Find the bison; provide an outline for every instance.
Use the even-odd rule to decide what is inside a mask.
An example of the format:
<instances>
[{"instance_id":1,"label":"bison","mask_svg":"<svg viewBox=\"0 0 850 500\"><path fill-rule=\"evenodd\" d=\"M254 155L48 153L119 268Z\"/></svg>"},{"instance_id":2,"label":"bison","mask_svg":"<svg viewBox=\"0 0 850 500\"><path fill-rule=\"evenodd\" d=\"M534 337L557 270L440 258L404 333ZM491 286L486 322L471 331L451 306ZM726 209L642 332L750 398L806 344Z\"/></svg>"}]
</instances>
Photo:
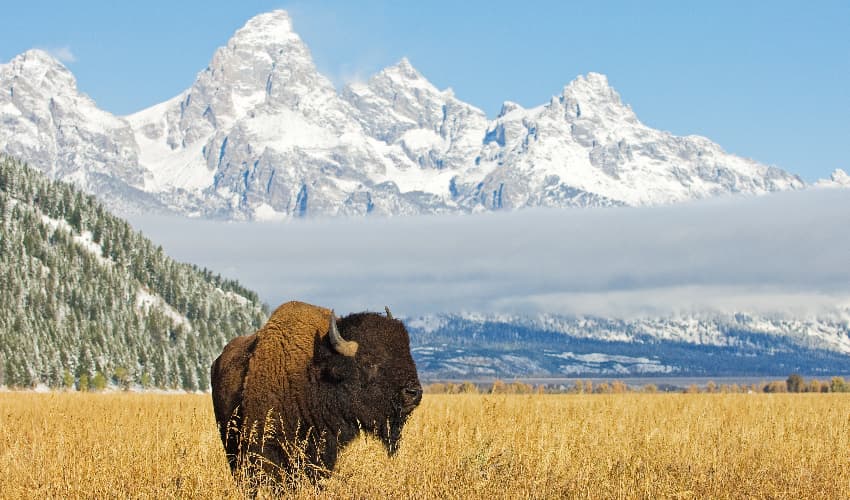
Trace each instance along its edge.
<instances>
[{"instance_id":1,"label":"bison","mask_svg":"<svg viewBox=\"0 0 850 500\"><path fill-rule=\"evenodd\" d=\"M237 480L256 480L260 470L277 485L289 485L303 477L315 482L331 473L337 460L338 450L354 439L362 429L380 438L390 456L397 451L403 424L421 401L422 391L410 350L408 333L402 322L393 318L388 308L386 316L375 313L358 313L337 319L332 310L300 302L288 302L277 308L264 326L254 333L232 339L212 365L211 379L214 413L231 470Z\"/></svg>"}]
</instances>

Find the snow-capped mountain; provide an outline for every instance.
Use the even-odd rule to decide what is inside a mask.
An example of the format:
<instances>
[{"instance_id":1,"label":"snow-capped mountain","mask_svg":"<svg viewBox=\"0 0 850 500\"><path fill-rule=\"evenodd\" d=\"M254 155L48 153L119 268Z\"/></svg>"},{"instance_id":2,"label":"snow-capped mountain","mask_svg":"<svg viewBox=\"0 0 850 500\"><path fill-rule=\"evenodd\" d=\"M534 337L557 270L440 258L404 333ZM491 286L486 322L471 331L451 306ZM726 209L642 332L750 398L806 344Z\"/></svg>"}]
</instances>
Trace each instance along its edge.
<instances>
[{"instance_id":1,"label":"snow-capped mountain","mask_svg":"<svg viewBox=\"0 0 850 500\"><path fill-rule=\"evenodd\" d=\"M818 187L837 188L850 188L850 176L843 170L841 168L834 170L829 179L821 179L814 185Z\"/></svg>"},{"instance_id":2,"label":"snow-capped mountain","mask_svg":"<svg viewBox=\"0 0 850 500\"><path fill-rule=\"evenodd\" d=\"M830 317L805 319L772 317L747 314L706 314L621 320L592 317L569 317L549 315L527 316L484 314L447 314L423 316L405 320L411 335L411 346L419 371L429 378L547 377L668 376L676 375L699 376L786 375L793 372L812 374L847 374L850 357L850 309L845 309Z\"/></svg>"},{"instance_id":3,"label":"snow-capped mountain","mask_svg":"<svg viewBox=\"0 0 850 500\"><path fill-rule=\"evenodd\" d=\"M473 212L506 208L661 204L732 193L756 194L805 187L798 176L723 152L719 146L700 136L679 137L644 126L602 75L593 73L577 78L546 104L528 110L507 101L498 117L489 121L482 111L456 98L450 90L438 90L405 59L364 82L338 90L317 70L306 45L294 31L288 14L280 10L252 17L215 55L190 88L170 100L122 118L98 109L92 100L78 91L72 73L44 52L31 50L0 67L0 151L19 157L53 176L74 181L122 212L165 208L188 215L243 219L268 219L313 215Z\"/></svg>"},{"instance_id":4,"label":"snow-capped mountain","mask_svg":"<svg viewBox=\"0 0 850 500\"><path fill-rule=\"evenodd\" d=\"M419 189L444 196L451 195L449 188L452 178L460 172L471 169L479 152L487 126L487 119L482 111L455 98L451 90L440 91L429 82L405 58L396 65L385 69L363 84L350 84L343 89L342 97L358 110L355 117L367 135L389 145L400 147L406 156L418 169L405 165L405 171L394 173L393 180L401 185L405 191Z\"/></svg>"},{"instance_id":5,"label":"snow-capped mountain","mask_svg":"<svg viewBox=\"0 0 850 500\"><path fill-rule=\"evenodd\" d=\"M604 75L591 73L573 81L547 104L528 110L512 103L505 104L500 115L488 128L480 154L480 163L488 173L479 189L470 185L466 192L478 196L482 203L500 207L581 205L603 203L634 205L648 205L675 202L739 192L756 194L802 187L803 182L783 171L725 153L719 146L700 136L679 137L652 129L641 123L631 109L623 103Z\"/></svg>"},{"instance_id":6,"label":"snow-capped mountain","mask_svg":"<svg viewBox=\"0 0 850 500\"><path fill-rule=\"evenodd\" d=\"M0 80L3 90L0 95L0 151L24 160L37 167L52 177L71 181L88 191L99 195L110 204L123 206L126 212L136 209L164 209L156 198L143 190L146 170L139 164L139 150L134 138L134 133L127 121L97 108L92 100L78 91L75 78L68 69L43 50L30 50L16 57L6 65L0 65Z\"/></svg>"}]
</instances>

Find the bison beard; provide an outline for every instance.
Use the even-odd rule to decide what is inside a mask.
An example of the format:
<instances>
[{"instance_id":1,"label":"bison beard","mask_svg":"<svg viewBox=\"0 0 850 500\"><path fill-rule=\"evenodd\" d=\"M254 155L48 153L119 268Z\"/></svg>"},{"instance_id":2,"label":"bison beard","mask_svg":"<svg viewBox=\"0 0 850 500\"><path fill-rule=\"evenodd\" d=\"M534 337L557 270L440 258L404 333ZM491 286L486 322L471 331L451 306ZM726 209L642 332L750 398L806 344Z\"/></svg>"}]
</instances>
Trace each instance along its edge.
<instances>
[{"instance_id":1,"label":"bison beard","mask_svg":"<svg viewBox=\"0 0 850 500\"><path fill-rule=\"evenodd\" d=\"M214 410L231 470L237 480L247 480L251 489L261 475L278 484L291 484L305 476L314 482L330 474L336 463L338 450L364 430L378 437L392 456L398 449L404 423L421 400L422 391L410 351L408 334L402 322L375 313L358 313L336 320L332 311L300 302L290 302L280 306L261 329L251 335L232 339L212 365L211 378Z\"/></svg>"}]
</instances>

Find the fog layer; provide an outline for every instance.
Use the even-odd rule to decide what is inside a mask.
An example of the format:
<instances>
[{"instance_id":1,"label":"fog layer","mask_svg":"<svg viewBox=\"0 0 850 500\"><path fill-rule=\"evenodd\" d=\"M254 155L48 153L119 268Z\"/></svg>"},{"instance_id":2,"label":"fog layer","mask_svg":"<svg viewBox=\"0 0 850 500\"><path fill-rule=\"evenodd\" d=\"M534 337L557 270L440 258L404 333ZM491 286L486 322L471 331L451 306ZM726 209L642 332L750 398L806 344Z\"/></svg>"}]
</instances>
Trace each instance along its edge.
<instances>
[{"instance_id":1,"label":"fog layer","mask_svg":"<svg viewBox=\"0 0 850 500\"><path fill-rule=\"evenodd\" d=\"M284 301L297 299L332 307L340 311L381 310L386 303L399 315L464 311L526 313L541 312L627 317L697 311L758 312L814 314L850 305L850 189L814 189L754 198L729 198L654 208L547 210L536 209L475 215L299 220L282 223L236 223L160 217L137 217L131 222L174 258L203 266L243 283L273 307Z\"/></svg>"}]
</instances>

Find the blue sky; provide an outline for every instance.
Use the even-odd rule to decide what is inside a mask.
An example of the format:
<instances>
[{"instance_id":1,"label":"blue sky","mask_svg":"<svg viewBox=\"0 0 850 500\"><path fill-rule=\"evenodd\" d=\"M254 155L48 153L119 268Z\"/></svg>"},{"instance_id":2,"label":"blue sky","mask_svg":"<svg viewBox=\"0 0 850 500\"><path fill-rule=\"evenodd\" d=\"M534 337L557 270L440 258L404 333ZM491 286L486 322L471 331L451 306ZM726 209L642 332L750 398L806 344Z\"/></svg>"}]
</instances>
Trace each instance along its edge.
<instances>
[{"instance_id":1,"label":"blue sky","mask_svg":"<svg viewBox=\"0 0 850 500\"><path fill-rule=\"evenodd\" d=\"M79 86L103 108L117 114L130 113L170 98L189 86L214 53L250 16L276 8L288 9L296 29L309 46L319 69L339 85L353 79L363 79L405 56L439 88L452 87L458 97L494 116L505 99L531 107L545 102L576 76L591 71L603 72L644 123L679 135L698 134L707 136L731 152L784 168L810 181L827 176L835 167L850 170L847 148L850 137L850 2L628 1L586 2L344 2L186 1L108 2L104 1L50 2L34 0L4 5L0 37L0 61L6 61L31 47L46 48L61 56L77 77Z\"/></svg>"}]
</instances>

